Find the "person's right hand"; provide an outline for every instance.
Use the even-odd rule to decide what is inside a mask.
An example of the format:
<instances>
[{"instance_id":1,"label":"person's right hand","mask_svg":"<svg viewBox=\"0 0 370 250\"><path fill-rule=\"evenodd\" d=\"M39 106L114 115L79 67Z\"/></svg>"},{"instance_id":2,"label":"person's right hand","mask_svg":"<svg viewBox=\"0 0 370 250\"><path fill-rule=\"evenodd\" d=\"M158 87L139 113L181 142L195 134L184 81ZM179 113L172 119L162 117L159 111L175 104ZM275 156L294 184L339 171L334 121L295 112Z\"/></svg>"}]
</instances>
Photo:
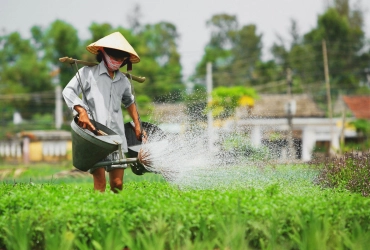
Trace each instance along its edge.
<instances>
[{"instance_id":1,"label":"person's right hand","mask_svg":"<svg viewBox=\"0 0 370 250\"><path fill-rule=\"evenodd\" d=\"M84 129L86 129L90 130L90 131L95 133L96 129L92 123L91 122L88 116L87 112L83 107L79 106L75 106L75 108L74 108L78 113L78 120L77 124Z\"/></svg>"}]
</instances>

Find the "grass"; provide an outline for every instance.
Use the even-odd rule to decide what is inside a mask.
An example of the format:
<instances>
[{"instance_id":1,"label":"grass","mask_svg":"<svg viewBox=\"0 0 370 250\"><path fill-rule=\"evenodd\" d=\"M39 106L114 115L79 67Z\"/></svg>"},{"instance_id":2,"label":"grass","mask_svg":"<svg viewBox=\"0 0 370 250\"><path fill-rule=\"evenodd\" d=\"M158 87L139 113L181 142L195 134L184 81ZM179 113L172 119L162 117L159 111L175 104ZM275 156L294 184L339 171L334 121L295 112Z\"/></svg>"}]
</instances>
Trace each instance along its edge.
<instances>
[{"instance_id":1,"label":"grass","mask_svg":"<svg viewBox=\"0 0 370 250\"><path fill-rule=\"evenodd\" d=\"M70 162L64 162L66 163L53 165L47 164L16 165L0 165L0 181L4 183L28 183L30 182L39 184L46 183L62 184L71 183L92 183L92 176L86 172L82 172L78 171L74 168ZM131 169L126 169L124 178L125 182L153 181L164 181L160 175L146 174L142 176L138 176L132 173Z\"/></svg>"}]
</instances>

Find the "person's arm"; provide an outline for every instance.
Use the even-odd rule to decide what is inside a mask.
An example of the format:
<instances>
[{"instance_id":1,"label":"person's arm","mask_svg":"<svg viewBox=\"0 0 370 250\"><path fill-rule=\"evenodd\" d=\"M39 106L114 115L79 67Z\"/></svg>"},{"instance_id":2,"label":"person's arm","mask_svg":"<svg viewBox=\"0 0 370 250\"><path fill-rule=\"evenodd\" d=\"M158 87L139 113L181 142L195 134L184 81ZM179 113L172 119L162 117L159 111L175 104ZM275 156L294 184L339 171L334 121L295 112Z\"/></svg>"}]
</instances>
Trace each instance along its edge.
<instances>
[{"instance_id":1,"label":"person's arm","mask_svg":"<svg viewBox=\"0 0 370 250\"><path fill-rule=\"evenodd\" d=\"M63 90L62 94L65 101L67 105L71 110L72 111L76 110L77 111L74 107L76 106L80 106L86 110L87 111L89 111L87 105L84 104L84 103L79 96L82 93L79 82L76 77L79 75L81 78L81 82L83 86L85 83L85 68L87 67L82 67L84 68L79 69L79 74L73 77ZM85 90L88 86L84 86Z\"/></svg>"},{"instance_id":2,"label":"person's arm","mask_svg":"<svg viewBox=\"0 0 370 250\"><path fill-rule=\"evenodd\" d=\"M126 108L135 125L135 133L136 137L139 141L146 140L146 134L144 130L142 130L136 105L136 103L132 103L131 105Z\"/></svg>"},{"instance_id":3,"label":"person's arm","mask_svg":"<svg viewBox=\"0 0 370 250\"><path fill-rule=\"evenodd\" d=\"M81 93L80 85L77 79L77 73L76 76L72 78L65 88L64 89L62 93L65 101L68 107L73 111L77 112L78 114L78 119L79 117L77 124L81 127L85 129L87 129L95 133L96 133L94 125L91 123L88 114L87 109L88 111L88 106L84 104L80 97L79 96ZM85 66L79 70L79 74L81 77L81 81L83 85L85 81L84 75Z\"/></svg>"},{"instance_id":4,"label":"person's arm","mask_svg":"<svg viewBox=\"0 0 370 250\"><path fill-rule=\"evenodd\" d=\"M141 128L141 124L137 108L135 101L135 98L132 93L131 89L131 85L129 81L125 76L124 79L124 83L128 87L126 87L122 96L121 101L124 106L128 112L134 123L135 127L135 133L137 140L145 142L146 140L146 132Z\"/></svg>"}]
</instances>

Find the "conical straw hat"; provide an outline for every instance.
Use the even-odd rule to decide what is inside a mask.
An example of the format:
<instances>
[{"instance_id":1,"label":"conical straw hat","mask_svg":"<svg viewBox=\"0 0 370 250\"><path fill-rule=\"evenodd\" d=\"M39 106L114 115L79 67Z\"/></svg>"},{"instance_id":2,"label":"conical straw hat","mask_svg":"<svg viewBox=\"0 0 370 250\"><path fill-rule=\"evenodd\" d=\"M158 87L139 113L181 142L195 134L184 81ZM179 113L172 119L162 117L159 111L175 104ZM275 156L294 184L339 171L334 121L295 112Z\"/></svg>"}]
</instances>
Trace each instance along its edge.
<instances>
[{"instance_id":1,"label":"conical straw hat","mask_svg":"<svg viewBox=\"0 0 370 250\"><path fill-rule=\"evenodd\" d=\"M129 60L133 63L137 63L141 61L137 53L120 32L115 32L105 37L104 37L97 41L87 46L86 48L90 53L94 54L98 54L98 50L102 47L115 49L127 52L131 55Z\"/></svg>"}]
</instances>

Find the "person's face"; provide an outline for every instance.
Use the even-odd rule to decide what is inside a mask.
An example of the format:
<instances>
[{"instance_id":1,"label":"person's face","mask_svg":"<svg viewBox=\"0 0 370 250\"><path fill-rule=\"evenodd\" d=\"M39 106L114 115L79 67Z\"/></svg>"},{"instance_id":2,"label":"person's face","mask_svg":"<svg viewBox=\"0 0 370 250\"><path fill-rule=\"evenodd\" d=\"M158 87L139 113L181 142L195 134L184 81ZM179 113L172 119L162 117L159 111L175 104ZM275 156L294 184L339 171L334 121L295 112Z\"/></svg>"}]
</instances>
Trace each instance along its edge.
<instances>
[{"instance_id":1,"label":"person's face","mask_svg":"<svg viewBox=\"0 0 370 250\"><path fill-rule=\"evenodd\" d=\"M105 50L108 56L112 59L116 61L120 61L122 62L128 58L127 56L120 56L120 54L116 53L109 53L112 51L110 51L106 49L107 50Z\"/></svg>"},{"instance_id":2,"label":"person's face","mask_svg":"<svg viewBox=\"0 0 370 250\"><path fill-rule=\"evenodd\" d=\"M129 58L127 57L119 57L113 56L108 54L110 58L111 58L116 61L121 61L122 62L126 60L127 59Z\"/></svg>"}]
</instances>

